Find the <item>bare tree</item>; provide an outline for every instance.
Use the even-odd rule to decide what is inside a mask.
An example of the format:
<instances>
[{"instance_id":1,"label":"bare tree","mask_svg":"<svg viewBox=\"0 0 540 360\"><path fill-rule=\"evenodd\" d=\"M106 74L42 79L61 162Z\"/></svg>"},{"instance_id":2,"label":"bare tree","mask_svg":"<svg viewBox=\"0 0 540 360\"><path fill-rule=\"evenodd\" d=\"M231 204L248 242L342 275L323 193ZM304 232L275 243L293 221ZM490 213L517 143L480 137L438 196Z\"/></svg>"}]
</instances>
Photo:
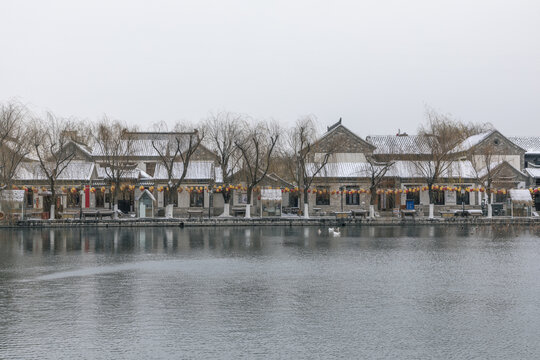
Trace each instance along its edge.
<instances>
[{"instance_id":1,"label":"bare tree","mask_svg":"<svg viewBox=\"0 0 540 360\"><path fill-rule=\"evenodd\" d=\"M250 124L242 131L241 136L235 143L242 155L241 166L247 185L247 194L246 217L250 217L250 207L253 188L259 184L267 174L272 162L272 157L278 141L280 132L277 124L264 122L260 121L256 122L255 121Z\"/></svg>"},{"instance_id":2,"label":"bare tree","mask_svg":"<svg viewBox=\"0 0 540 360\"><path fill-rule=\"evenodd\" d=\"M70 145L72 140L71 136L75 121L57 117L50 112L46 114L46 119L35 119L32 137L34 150L39 162L40 168L49 183L51 194L51 218L54 211L54 207L57 202L56 186L58 179L76 156L75 148Z\"/></svg>"},{"instance_id":3,"label":"bare tree","mask_svg":"<svg viewBox=\"0 0 540 360\"><path fill-rule=\"evenodd\" d=\"M230 216L229 206L232 193L229 189L234 183L234 176L238 168L238 164L243 155L235 144L241 141L241 137L242 129L245 129L247 125L243 115L229 112L222 112L210 115L205 121L205 126L207 134L205 143L211 151L215 153L217 157L217 165L219 166L223 180L222 189L221 193L224 201L224 210L222 216Z\"/></svg>"},{"instance_id":4,"label":"bare tree","mask_svg":"<svg viewBox=\"0 0 540 360\"><path fill-rule=\"evenodd\" d=\"M126 178L127 174L134 169L136 165L132 159L135 147L135 140L128 131L127 125L117 120L112 121L105 116L96 124L93 132L94 142L93 154L98 164L103 168L105 176L108 180L111 186L112 205L114 206L116 217L116 211L118 204L118 192L121 181Z\"/></svg>"},{"instance_id":5,"label":"bare tree","mask_svg":"<svg viewBox=\"0 0 540 360\"><path fill-rule=\"evenodd\" d=\"M26 108L20 104L13 102L0 105L0 190L6 188L11 188L12 182L21 162L24 160L31 150L29 143L29 136L30 134Z\"/></svg>"},{"instance_id":6,"label":"bare tree","mask_svg":"<svg viewBox=\"0 0 540 360\"><path fill-rule=\"evenodd\" d=\"M189 165L192 157L198 148L204 138L205 134L204 130L193 129L189 124L185 124L177 123L174 128L174 132L168 133L164 136L161 135L158 139L151 139L152 146L158 155L160 163L165 169L167 174L167 184L168 188L167 197L167 205L173 204L178 189L183 182L187 174ZM182 172L178 175L175 171L175 166L180 163L182 164ZM169 212L168 216L172 216L172 207L169 207ZM161 132L166 129L161 124Z\"/></svg>"},{"instance_id":7,"label":"bare tree","mask_svg":"<svg viewBox=\"0 0 540 360\"><path fill-rule=\"evenodd\" d=\"M395 163L395 161L391 159L390 155L386 161L377 160L372 156L366 156L366 163L363 167L362 173L369 179L370 201L370 205L375 205L377 197L377 188L379 188L384 178L388 172Z\"/></svg>"},{"instance_id":8,"label":"bare tree","mask_svg":"<svg viewBox=\"0 0 540 360\"><path fill-rule=\"evenodd\" d=\"M290 176L294 181L302 190L302 196L304 207L304 216L309 217L308 211L309 201L308 190L312 184L316 176L320 174L328 162L335 149L335 144L327 144L324 149L317 146L317 141L319 137L316 127L314 118L307 116L297 120L294 127L291 131L287 132L285 153L282 157L288 160L288 168Z\"/></svg>"},{"instance_id":9,"label":"bare tree","mask_svg":"<svg viewBox=\"0 0 540 360\"><path fill-rule=\"evenodd\" d=\"M430 204L434 204L434 191L433 187L443 174L447 173L452 164L456 159L455 148L465 137L462 124L450 118L449 116L440 114L432 110L427 110L427 123L420 126L419 131L418 145L424 148L425 153L418 156L412 163L419 175L423 178L427 185L429 194Z\"/></svg>"},{"instance_id":10,"label":"bare tree","mask_svg":"<svg viewBox=\"0 0 540 360\"><path fill-rule=\"evenodd\" d=\"M484 185L488 203L491 203L491 191L493 184L501 180L502 175L504 168L500 166L504 157L501 155L500 150L494 142L486 142L481 140L490 135L494 130L491 124L480 124L468 129L469 140L472 142L475 137L480 137L480 141L471 144L466 150L466 156L471 161L476 177L477 182Z\"/></svg>"}]
</instances>

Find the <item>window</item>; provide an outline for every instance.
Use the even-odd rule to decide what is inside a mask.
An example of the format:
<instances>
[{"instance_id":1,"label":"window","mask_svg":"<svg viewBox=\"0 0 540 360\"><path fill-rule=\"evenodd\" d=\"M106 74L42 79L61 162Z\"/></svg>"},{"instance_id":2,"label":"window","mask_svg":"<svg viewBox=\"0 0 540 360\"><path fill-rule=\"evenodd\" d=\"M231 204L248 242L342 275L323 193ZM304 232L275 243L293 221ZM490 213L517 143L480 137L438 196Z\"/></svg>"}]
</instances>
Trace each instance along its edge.
<instances>
[{"instance_id":1,"label":"window","mask_svg":"<svg viewBox=\"0 0 540 360\"><path fill-rule=\"evenodd\" d=\"M247 192L237 192L237 200L236 204L247 204Z\"/></svg>"},{"instance_id":2,"label":"window","mask_svg":"<svg viewBox=\"0 0 540 360\"><path fill-rule=\"evenodd\" d=\"M70 191L67 195L67 206L70 207L79 207L80 205L80 195L78 191L74 193L73 193Z\"/></svg>"},{"instance_id":3,"label":"window","mask_svg":"<svg viewBox=\"0 0 540 360\"><path fill-rule=\"evenodd\" d=\"M178 193L176 192L173 193L175 194L169 194L169 191L171 190L164 190L163 195L163 200L164 206L166 206L172 204L174 208L175 207L178 207ZM169 196L173 197L172 198L172 202L169 201Z\"/></svg>"},{"instance_id":4,"label":"window","mask_svg":"<svg viewBox=\"0 0 540 360\"><path fill-rule=\"evenodd\" d=\"M465 191L463 194L459 191L456 191L456 204L459 205L463 205L461 204L468 205L470 204L470 193Z\"/></svg>"},{"instance_id":5,"label":"window","mask_svg":"<svg viewBox=\"0 0 540 360\"><path fill-rule=\"evenodd\" d=\"M104 193L99 190L98 189L95 193L95 206L98 207L104 207Z\"/></svg>"},{"instance_id":6,"label":"window","mask_svg":"<svg viewBox=\"0 0 540 360\"><path fill-rule=\"evenodd\" d=\"M329 187L317 187L316 190L316 205L330 205L330 196Z\"/></svg>"},{"instance_id":7,"label":"window","mask_svg":"<svg viewBox=\"0 0 540 360\"><path fill-rule=\"evenodd\" d=\"M289 207L299 207L299 196L297 192L293 193L294 192L290 192L289 195Z\"/></svg>"},{"instance_id":8,"label":"window","mask_svg":"<svg viewBox=\"0 0 540 360\"><path fill-rule=\"evenodd\" d=\"M204 192L192 191L190 194L190 207L203 207L204 205Z\"/></svg>"},{"instance_id":9,"label":"window","mask_svg":"<svg viewBox=\"0 0 540 360\"><path fill-rule=\"evenodd\" d=\"M357 192L353 194L349 193L346 194L346 205L359 205L359 200L360 196L359 196L358 192ZM358 187L356 186L346 186L346 190L349 191L354 190L358 190Z\"/></svg>"},{"instance_id":10,"label":"window","mask_svg":"<svg viewBox=\"0 0 540 360\"><path fill-rule=\"evenodd\" d=\"M409 191L406 195L406 200L412 200L414 201L414 205L419 205L420 203L420 192L417 191L413 192Z\"/></svg>"},{"instance_id":11,"label":"window","mask_svg":"<svg viewBox=\"0 0 540 360\"><path fill-rule=\"evenodd\" d=\"M395 205L395 194L390 194L385 192L379 195L378 208L380 210L394 209Z\"/></svg>"},{"instance_id":12,"label":"window","mask_svg":"<svg viewBox=\"0 0 540 360\"><path fill-rule=\"evenodd\" d=\"M445 203L445 191L434 191L433 194L433 201L434 205L444 205Z\"/></svg>"},{"instance_id":13,"label":"window","mask_svg":"<svg viewBox=\"0 0 540 360\"><path fill-rule=\"evenodd\" d=\"M33 206L33 192L30 190L29 189L26 193L26 205L28 208L32 208Z\"/></svg>"},{"instance_id":14,"label":"window","mask_svg":"<svg viewBox=\"0 0 540 360\"><path fill-rule=\"evenodd\" d=\"M503 203L507 201L507 194L497 193L495 195L495 202L498 203Z\"/></svg>"}]
</instances>

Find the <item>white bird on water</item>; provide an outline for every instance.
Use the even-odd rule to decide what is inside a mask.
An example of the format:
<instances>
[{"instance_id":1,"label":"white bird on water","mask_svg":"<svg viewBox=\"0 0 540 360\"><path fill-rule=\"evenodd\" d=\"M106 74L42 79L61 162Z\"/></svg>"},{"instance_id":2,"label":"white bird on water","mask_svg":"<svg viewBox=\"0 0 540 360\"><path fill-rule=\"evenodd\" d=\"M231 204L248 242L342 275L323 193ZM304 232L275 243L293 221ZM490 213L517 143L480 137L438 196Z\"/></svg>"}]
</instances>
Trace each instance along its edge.
<instances>
[{"instance_id":1,"label":"white bird on water","mask_svg":"<svg viewBox=\"0 0 540 360\"><path fill-rule=\"evenodd\" d=\"M334 237L340 237L340 232L339 228L328 228L328 231L329 235L333 236Z\"/></svg>"}]
</instances>

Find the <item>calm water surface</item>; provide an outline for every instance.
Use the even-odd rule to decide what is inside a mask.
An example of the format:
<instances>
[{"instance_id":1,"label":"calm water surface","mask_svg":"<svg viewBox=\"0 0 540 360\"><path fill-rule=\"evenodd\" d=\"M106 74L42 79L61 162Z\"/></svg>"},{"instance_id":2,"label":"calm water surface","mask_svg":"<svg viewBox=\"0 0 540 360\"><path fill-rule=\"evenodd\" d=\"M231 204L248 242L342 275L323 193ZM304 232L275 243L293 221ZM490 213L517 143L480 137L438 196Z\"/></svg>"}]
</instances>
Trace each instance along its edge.
<instances>
[{"instance_id":1,"label":"calm water surface","mask_svg":"<svg viewBox=\"0 0 540 360\"><path fill-rule=\"evenodd\" d=\"M402 227L344 228L342 238L332 238L314 228L116 229L96 229L0 231L0 358L100 359L207 358L439 358L540 359L540 230L506 228L486 229L456 227Z\"/></svg>"}]
</instances>

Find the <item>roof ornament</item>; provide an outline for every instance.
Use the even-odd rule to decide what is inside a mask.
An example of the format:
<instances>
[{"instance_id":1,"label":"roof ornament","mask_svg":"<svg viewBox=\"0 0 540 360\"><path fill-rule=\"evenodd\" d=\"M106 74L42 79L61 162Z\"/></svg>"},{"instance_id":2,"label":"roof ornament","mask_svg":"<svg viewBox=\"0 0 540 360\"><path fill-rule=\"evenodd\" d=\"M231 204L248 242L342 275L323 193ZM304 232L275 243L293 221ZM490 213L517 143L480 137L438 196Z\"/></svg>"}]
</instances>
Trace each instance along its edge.
<instances>
[{"instance_id":1,"label":"roof ornament","mask_svg":"<svg viewBox=\"0 0 540 360\"><path fill-rule=\"evenodd\" d=\"M332 125L327 127L327 132L331 131L332 130L338 126L341 125L342 120L341 116L338 121L337 123L336 121L336 123Z\"/></svg>"},{"instance_id":2,"label":"roof ornament","mask_svg":"<svg viewBox=\"0 0 540 360\"><path fill-rule=\"evenodd\" d=\"M406 132L402 133L401 132L399 128L398 129L398 134L397 132L396 136L408 136L408 134Z\"/></svg>"}]
</instances>

